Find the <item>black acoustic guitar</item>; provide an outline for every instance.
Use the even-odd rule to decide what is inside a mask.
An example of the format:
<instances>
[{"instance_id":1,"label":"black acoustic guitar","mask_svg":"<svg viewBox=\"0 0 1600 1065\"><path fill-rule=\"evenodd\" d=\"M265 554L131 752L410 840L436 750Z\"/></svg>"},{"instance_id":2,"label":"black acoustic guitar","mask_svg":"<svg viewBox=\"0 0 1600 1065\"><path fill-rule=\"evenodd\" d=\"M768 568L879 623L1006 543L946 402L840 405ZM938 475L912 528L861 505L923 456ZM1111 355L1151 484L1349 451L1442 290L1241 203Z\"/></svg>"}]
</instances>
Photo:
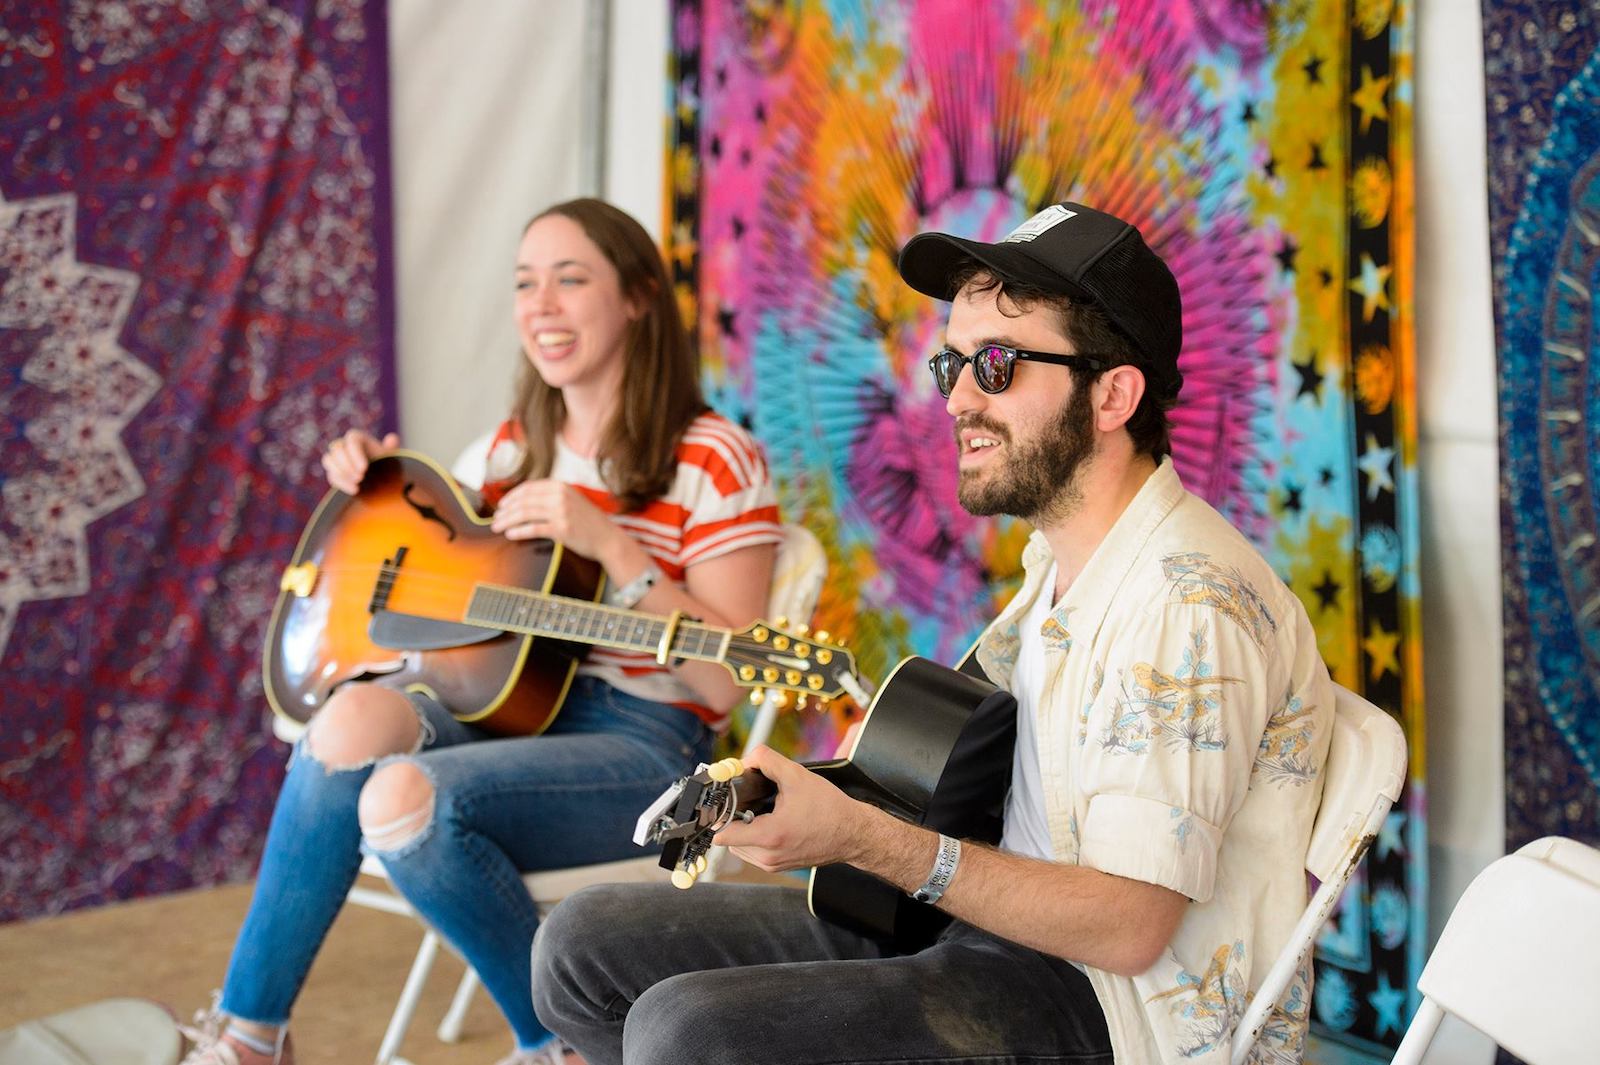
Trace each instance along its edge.
<instances>
[{"instance_id":1,"label":"black acoustic guitar","mask_svg":"<svg viewBox=\"0 0 1600 1065\"><path fill-rule=\"evenodd\" d=\"M902 660L877 691L848 758L805 764L848 794L903 819L958 838L999 843L1016 734L1016 703L1011 694L990 684L971 655L958 672L916 656ZM777 791L769 779L729 758L678 781L641 815L634 837L638 844L664 843L661 866L674 870L674 883L687 888L702 869L713 836L735 818L750 820L773 809ZM807 900L812 915L911 952L931 943L950 919L935 908L915 901L895 887L851 866L838 864L812 869Z\"/></svg>"}]
</instances>

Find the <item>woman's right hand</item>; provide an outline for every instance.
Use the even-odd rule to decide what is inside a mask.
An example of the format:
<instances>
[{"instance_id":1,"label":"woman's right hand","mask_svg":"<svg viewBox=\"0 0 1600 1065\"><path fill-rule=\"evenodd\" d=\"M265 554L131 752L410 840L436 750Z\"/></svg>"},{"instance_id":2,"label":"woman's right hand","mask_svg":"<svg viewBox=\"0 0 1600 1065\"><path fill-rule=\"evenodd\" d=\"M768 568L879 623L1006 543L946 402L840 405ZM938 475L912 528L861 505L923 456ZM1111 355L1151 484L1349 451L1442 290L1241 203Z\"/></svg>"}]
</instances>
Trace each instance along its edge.
<instances>
[{"instance_id":1,"label":"woman's right hand","mask_svg":"<svg viewBox=\"0 0 1600 1065\"><path fill-rule=\"evenodd\" d=\"M332 487L351 495L356 495L371 459L399 446L399 436L392 432L384 436L381 441L365 431L353 429L332 440L320 459L328 481Z\"/></svg>"}]
</instances>

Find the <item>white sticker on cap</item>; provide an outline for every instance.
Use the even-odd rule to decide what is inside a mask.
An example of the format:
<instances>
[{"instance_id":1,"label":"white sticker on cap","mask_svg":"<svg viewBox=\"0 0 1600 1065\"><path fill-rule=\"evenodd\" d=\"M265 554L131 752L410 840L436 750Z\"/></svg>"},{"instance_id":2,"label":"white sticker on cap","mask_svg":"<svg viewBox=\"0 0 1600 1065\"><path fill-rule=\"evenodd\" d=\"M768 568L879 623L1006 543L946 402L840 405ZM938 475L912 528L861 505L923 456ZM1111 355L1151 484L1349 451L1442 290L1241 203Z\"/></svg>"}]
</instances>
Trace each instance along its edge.
<instances>
[{"instance_id":1,"label":"white sticker on cap","mask_svg":"<svg viewBox=\"0 0 1600 1065\"><path fill-rule=\"evenodd\" d=\"M1030 242L1053 227L1075 216L1077 213L1057 204L1045 208L1020 225L1000 242Z\"/></svg>"}]
</instances>

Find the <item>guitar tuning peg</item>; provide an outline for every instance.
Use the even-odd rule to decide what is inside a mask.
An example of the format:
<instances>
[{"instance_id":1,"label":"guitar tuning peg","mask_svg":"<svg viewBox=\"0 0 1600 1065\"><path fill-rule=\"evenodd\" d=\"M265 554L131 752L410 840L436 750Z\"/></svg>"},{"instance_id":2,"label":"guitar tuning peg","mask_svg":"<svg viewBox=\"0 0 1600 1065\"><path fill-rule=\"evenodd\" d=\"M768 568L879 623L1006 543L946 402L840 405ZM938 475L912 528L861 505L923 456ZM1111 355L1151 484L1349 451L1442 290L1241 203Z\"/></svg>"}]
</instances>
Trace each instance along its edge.
<instances>
[{"instance_id":1,"label":"guitar tuning peg","mask_svg":"<svg viewBox=\"0 0 1600 1065\"><path fill-rule=\"evenodd\" d=\"M775 618L775 627L781 629L788 629L788 616L780 615Z\"/></svg>"},{"instance_id":2,"label":"guitar tuning peg","mask_svg":"<svg viewBox=\"0 0 1600 1065\"><path fill-rule=\"evenodd\" d=\"M706 855L702 854L695 860L695 870L696 874L703 874L706 870L708 866L708 859Z\"/></svg>"},{"instance_id":3,"label":"guitar tuning peg","mask_svg":"<svg viewBox=\"0 0 1600 1065\"><path fill-rule=\"evenodd\" d=\"M803 637L808 635L810 631L809 625L802 623L795 626L794 631L796 634Z\"/></svg>"},{"instance_id":4,"label":"guitar tuning peg","mask_svg":"<svg viewBox=\"0 0 1600 1065\"><path fill-rule=\"evenodd\" d=\"M825 629L819 629L813 634L815 642L822 643L829 643L832 639L831 633Z\"/></svg>"},{"instance_id":5,"label":"guitar tuning peg","mask_svg":"<svg viewBox=\"0 0 1600 1065\"><path fill-rule=\"evenodd\" d=\"M739 759L730 757L721 760L709 766L706 773L714 782L725 782L741 775L743 771L742 763Z\"/></svg>"},{"instance_id":6,"label":"guitar tuning peg","mask_svg":"<svg viewBox=\"0 0 1600 1065\"><path fill-rule=\"evenodd\" d=\"M752 705L759 705L764 702L766 695L765 689L761 687L756 687L751 689L749 696L749 700Z\"/></svg>"},{"instance_id":7,"label":"guitar tuning peg","mask_svg":"<svg viewBox=\"0 0 1600 1065\"><path fill-rule=\"evenodd\" d=\"M795 693L788 691L783 691L776 694L774 701L775 708L781 711L787 711L796 705L796 698Z\"/></svg>"},{"instance_id":8,"label":"guitar tuning peg","mask_svg":"<svg viewBox=\"0 0 1600 1065\"><path fill-rule=\"evenodd\" d=\"M671 884L681 890L686 890L693 886L697 878L697 874L687 869L680 868L674 870L671 875Z\"/></svg>"}]
</instances>

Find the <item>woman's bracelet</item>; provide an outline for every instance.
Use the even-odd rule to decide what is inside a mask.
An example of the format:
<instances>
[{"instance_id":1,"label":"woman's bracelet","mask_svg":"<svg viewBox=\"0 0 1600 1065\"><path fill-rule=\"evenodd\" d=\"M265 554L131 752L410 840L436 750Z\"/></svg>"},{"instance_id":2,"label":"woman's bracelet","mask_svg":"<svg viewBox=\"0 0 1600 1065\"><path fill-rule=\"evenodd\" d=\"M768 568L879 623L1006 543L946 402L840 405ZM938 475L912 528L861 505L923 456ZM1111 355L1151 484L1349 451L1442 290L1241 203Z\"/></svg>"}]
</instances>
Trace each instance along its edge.
<instances>
[{"instance_id":1,"label":"woman's bracelet","mask_svg":"<svg viewBox=\"0 0 1600 1065\"><path fill-rule=\"evenodd\" d=\"M648 560L643 570L624 584L610 587L607 591L605 598L607 605L630 610L639 603L655 585L664 580L664 574L654 560Z\"/></svg>"}]
</instances>

